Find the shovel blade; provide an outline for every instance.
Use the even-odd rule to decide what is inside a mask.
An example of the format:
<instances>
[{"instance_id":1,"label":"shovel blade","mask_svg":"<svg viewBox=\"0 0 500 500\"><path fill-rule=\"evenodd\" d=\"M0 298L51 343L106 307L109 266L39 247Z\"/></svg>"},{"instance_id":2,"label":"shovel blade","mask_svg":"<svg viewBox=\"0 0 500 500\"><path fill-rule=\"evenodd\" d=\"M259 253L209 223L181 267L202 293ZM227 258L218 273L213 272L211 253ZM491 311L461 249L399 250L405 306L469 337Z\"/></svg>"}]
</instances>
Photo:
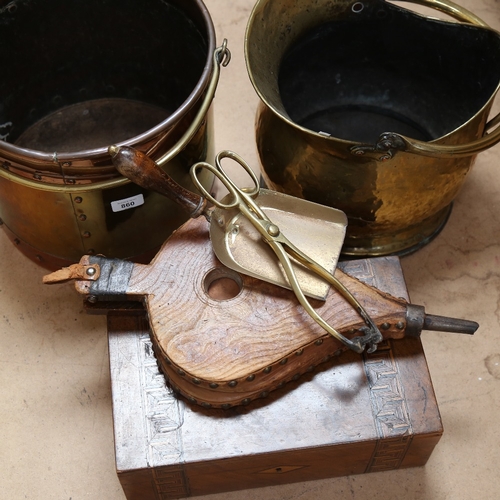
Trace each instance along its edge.
<instances>
[{"instance_id":1,"label":"shovel blade","mask_svg":"<svg viewBox=\"0 0 500 500\"><path fill-rule=\"evenodd\" d=\"M335 270L344 240L347 224L347 217L342 211L273 191L262 189L255 201L268 217L293 244L332 274ZM213 210L210 228L210 237L215 254L224 265L236 271L285 288L291 288L279 260L269 245L265 242L249 220L237 208L228 210L218 209ZM314 299L325 300L331 286L313 272L291 258L298 280L304 294Z\"/></svg>"}]
</instances>

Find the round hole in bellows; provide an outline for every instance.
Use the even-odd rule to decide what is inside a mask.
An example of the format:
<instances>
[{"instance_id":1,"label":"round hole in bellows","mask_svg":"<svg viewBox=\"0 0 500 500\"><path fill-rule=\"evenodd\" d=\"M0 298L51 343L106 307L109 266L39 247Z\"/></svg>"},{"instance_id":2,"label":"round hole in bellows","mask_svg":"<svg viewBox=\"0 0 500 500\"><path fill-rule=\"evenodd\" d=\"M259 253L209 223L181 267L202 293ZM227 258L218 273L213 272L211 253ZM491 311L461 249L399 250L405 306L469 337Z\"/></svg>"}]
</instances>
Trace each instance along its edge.
<instances>
[{"instance_id":1,"label":"round hole in bellows","mask_svg":"<svg viewBox=\"0 0 500 500\"><path fill-rule=\"evenodd\" d=\"M243 287L243 282L241 276L237 273L227 268L214 268L205 276L204 283L204 287L205 291L212 299L221 301L233 299L240 293Z\"/></svg>"}]
</instances>

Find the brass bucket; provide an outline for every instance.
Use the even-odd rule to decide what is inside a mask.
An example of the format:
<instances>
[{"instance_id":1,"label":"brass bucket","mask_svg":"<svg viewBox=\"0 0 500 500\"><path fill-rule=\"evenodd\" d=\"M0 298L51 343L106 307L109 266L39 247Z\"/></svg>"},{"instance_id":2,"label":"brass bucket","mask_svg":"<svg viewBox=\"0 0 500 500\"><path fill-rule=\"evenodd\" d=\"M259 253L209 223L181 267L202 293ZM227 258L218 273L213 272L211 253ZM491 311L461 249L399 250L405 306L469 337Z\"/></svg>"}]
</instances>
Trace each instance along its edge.
<instances>
[{"instance_id":1,"label":"brass bucket","mask_svg":"<svg viewBox=\"0 0 500 500\"><path fill-rule=\"evenodd\" d=\"M263 177L269 188L340 209L348 215L348 229L342 253L353 256L409 253L430 241L446 223L452 205L477 154L500 140L500 127L486 134L499 120L498 116L488 122L488 115L500 81L500 35L471 13L447 0L421 0L417 3L445 12L461 22L440 20L420 15L382 0L258 0L248 22L245 45L245 54L249 76L261 100L257 114L256 135Z\"/></svg>"},{"instance_id":2,"label":"brass bucket","mask_svg":"<svg viewBox=\"0 0 500 500\"><path fill-rule=\"evenodd\" d=\"M148 261L172 231L188 218L176 205L165 197L141 188L119 175L112 165L107 146L118 143L131 146L150 155L180 183L192 189L188 168L196 162L213 156L212 119L209 109L218 79L220 61L215 56L215 32L209 13L201 0L116 0L102 1L48 0L0 1L0 137L0 217L4 228L21 251L46 267L53 269L78 261L83 254L99 253L119 258ZM209 186L213 179L208 177L204 180Z\"/></svg>"}]
</instances>

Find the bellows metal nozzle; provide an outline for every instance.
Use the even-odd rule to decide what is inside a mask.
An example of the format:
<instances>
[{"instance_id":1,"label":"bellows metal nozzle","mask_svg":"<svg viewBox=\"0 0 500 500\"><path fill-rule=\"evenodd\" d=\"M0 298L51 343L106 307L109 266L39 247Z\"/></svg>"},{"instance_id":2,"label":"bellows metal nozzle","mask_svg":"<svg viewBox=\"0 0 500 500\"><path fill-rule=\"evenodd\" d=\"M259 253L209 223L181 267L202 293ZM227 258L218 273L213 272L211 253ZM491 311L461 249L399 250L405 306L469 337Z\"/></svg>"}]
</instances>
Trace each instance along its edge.
<instances>
[{"instance_id":1,"label":"bellows metal nozzle","mask_svg":"<svg viewBox=\"0 0 500 500\"><path fill-rule=\"evenodd\" d=\"M471 335L475 333L479 326L477 322L449 317L426 314L423 306L408 304L407 309L407 320L406 335L411 336L420 336L422 330L437 331L466 334Z\"/></svg>"}]
</instances>

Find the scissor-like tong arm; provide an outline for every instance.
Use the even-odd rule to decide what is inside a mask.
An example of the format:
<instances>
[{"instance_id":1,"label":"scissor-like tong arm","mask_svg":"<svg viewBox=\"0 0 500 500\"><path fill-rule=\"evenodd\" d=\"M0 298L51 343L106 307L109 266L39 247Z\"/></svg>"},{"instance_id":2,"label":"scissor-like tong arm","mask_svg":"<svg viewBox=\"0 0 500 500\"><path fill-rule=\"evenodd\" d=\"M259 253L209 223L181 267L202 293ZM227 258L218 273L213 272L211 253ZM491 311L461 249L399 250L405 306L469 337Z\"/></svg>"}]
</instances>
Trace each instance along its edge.
<instances>
[{"instance_id":1,"label":"scissor-like tong arm","mask_svg":"<svg viewBox=\"0 0 500 500\"><path fill-rule=\"evenodd\" d=\"M368 352L375 351L377 345L383 338L379 330L362 305L336 277L309 257L293 244L269 218L253 199L259 194L259 181L256 175L244 160L234 152L225 150L218 153L214 166L202 161L191 168L191 177L197 188L208 201L220 209L228 209L237 208L252 224L273 250L280 262L290 286L300 303L311 317L315 321L330 334L356 352L361 353L367 348ZM367 325L360 330L364 335L348 339L337 331L318 314L304 294L297 278L291 258L298 262L332 285L348 302L358 313ZM222 202L214 198L211 194L207 192L198 179L198 170L207 169L217 177L229 192L229 197ZM235 161L248 173L254 185L247 189L240 189L223 170L221 163L223 158L229 158Z\"/></svg>"}]
</instances>

